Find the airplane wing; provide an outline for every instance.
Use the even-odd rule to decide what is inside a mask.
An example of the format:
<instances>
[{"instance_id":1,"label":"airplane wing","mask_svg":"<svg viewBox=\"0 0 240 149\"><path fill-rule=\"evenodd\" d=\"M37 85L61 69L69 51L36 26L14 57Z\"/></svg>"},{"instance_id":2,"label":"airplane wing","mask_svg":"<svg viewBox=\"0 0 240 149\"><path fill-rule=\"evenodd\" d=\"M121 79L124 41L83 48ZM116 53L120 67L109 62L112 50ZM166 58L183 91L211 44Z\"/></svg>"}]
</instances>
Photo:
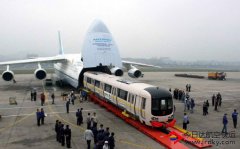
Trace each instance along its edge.
<instances>
[{"instance_id":1,"label":"airplane wing","mask_svg":"<svg viewBox=\"0 0 240 149\"><path fill-rule=\"evenodd\" d=\"M130 68L131 66L132 65L146 67L150 67L159 68L163 68L159 66L152 65L141 63L134 62L128 61L126 61L122 60L123 65L127 68Z\"/></svg>"},{"instance_id":2,"label":"airplane wing","mask_svg":"<svg viewBox=\"0 0 240 149\"><path fill-rule=\"evenodd\" d=\"M37 63L42 62L59 62L67 59L61 55L57 55L59 56L49 57L41 57L32 59L20 60L12 61L0 62L0 66L3 65L8 65L23 64Z\"/></svg>"}]
</instances>

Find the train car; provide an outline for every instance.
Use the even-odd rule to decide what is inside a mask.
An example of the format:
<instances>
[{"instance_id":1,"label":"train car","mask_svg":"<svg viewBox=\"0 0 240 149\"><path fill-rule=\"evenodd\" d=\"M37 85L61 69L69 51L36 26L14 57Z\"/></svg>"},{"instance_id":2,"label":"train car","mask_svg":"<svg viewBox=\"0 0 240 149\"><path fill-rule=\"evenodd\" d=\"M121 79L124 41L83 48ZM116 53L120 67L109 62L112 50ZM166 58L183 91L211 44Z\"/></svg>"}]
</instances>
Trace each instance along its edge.
<instances>
[{"instance_id":1,"label":"train car","mask_svg":"<svg viewBox=\"0 0 240 149\"><path fill-rule=\"evenodd\" d=\"M127 81L122 79L122 78L102 73L98 72L84 72L84 87L90 90L98 96L107 101L113 103L117 107L125 111L131 115L139 120L140 122L149 126L156 126L156 124L164 122L169 122L174 119L173 112L173 103L172 96L170 92L164 89L158 87L143 83Z\"/></svg>"}]
</instances>

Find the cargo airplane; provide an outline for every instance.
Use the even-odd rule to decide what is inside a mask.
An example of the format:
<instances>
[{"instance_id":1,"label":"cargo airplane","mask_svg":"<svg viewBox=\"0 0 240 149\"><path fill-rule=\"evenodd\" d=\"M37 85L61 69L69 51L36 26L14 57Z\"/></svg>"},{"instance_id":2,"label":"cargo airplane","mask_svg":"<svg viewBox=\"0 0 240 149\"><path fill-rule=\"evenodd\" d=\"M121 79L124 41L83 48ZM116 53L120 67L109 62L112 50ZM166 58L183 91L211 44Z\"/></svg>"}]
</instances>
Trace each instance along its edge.
<instances>
[{"instance_id":1,"label":"cargo airplane","mask_svg":"<svg viewBox=\"0 0 240 149\"><path fill-rule=\"evenodd\" d=\"M159 67L145 64L126 61L121 60L117 46L111 34L106 26L103 22L99 20L95 20L89 29L86 35L85 40L83 44L82 54L65 54L64 52L60 34L58 31L60 49L59 50L59 55L51 57L42 57L30 59L12 61L0 62L0 66L6 66L6 70L2 74L2 79L6 81L10 81L14 80L14 72L10 70L10 66L20 64L26 64L35 63L39 65L34 72L35 77L40 80L46 79L47 75L46 69L42 68L41 63L54 63L54 68L57 79L59 81L67 83L76 88L82 87L83 83L83 74L88 71L97 71L118 76L123 76L123 65L128 71L128 75L133 78L137 78L142 76L142 72L134 66Z\"/></svg>"}]
</instances>

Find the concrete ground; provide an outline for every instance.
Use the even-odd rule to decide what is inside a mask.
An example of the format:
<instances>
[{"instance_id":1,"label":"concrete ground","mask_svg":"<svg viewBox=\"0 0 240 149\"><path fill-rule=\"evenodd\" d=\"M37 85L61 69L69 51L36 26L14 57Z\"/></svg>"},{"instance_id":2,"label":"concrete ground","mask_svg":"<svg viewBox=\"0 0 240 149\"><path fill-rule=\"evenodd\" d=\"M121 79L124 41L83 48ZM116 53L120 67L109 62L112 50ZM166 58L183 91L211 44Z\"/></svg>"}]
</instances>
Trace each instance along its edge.
<instances>
[{"instance_id":1,"label":"concrete ground","mask_svg":"<svg viewBox=\"0 0 240 149\"><path fill-rule=\"evenodd\" d=\"M140 132L120 119L99 106L90 102L76 103L70 106L70 113L66 115L65 103L60 96L62 92L68 92L72 89L68 87L60 88L55 86L49 87L45 87L41 81L36 81L33 75L16 75L17 84L14 84L0 80L0 113L3 117L0 121L0 148L14 149L29 148L35 148L39 149L46 148L65 148L55 141L55 136L54 127L56 119L62 120L65 124L69 124L72 130L72 148L83 149L87 147L83 137L83 132L86 127L86 122L80 127L76 125L75 110L83 106L84 110L83 114L85 118L88 112L92 113L96 112L100 122L104 124L104 127L110 127L110 131L115 131L116 149L131 149L135 148L150 149L159 149L164 147ZM193 114L187 111L190 119L190 123L187 128L191 131L194 131L205 136L206 140L211 140L216 144L211 148L227 148L232 149L237 148L240 144L240 135L239 126L234 130L231 117L231 113L235 107L240 112L240 73L228 73L228 77L226 81L218 81L212 80L174 77L175 72L146 72L143 78L138 79L142 82L166 88L173 88L185 89L185 85L189 82L192 86L192 91L189 95L195 99L196 105L195 110ZM56 100L53 106L50 101L43 107L48 116L45 119L45 124L39 127L36 124L36 117L35 115L36 109L41 107L40 105L39 96L36 102L30 101L30 91L32 87L36 88L39 95L44 89L47 93L51 93L54 90L56 96ZM223 103L218 112L214 111L212 106L209 109L209 115L205 116L202 115L202 107L203 101L208 99L211 105L211 94L221 92L223 99ZM183 111L184 107L182 102L175 100L173 101L176 106L176 111L175 115L178 125L182 126ZM220 134L222 127L222 117L224 113L228 113L229 122L228 127L229 135L227 136ZM16 98L18 105L9 105L9 98ZM191 74L205 75L208 73L199 72ZM205 134L211 132L210 138ZM192 146L188 145L188 147L193 148Z\"/></svg>"}]
</instances>

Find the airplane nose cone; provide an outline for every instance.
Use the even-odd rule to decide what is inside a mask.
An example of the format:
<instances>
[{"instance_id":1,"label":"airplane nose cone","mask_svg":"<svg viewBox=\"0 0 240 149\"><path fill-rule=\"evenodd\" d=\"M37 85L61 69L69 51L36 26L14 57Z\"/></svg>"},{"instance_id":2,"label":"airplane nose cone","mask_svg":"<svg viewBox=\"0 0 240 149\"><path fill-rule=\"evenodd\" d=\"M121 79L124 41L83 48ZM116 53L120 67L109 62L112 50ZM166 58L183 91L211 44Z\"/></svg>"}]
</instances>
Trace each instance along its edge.
<instances>
[{"instance_id":1,"label":"airplane nose cone","mask_svg":"<svg viewBox=\"0 0 240 149\"><path fill-rule=\"evenodd\" d=\"M100 20L94 20L94 21L89 29L89 32L92 33L100 33L98 32L103 33L110 33L108 29L104 23Z\"/></svg>"}]
</instances>

